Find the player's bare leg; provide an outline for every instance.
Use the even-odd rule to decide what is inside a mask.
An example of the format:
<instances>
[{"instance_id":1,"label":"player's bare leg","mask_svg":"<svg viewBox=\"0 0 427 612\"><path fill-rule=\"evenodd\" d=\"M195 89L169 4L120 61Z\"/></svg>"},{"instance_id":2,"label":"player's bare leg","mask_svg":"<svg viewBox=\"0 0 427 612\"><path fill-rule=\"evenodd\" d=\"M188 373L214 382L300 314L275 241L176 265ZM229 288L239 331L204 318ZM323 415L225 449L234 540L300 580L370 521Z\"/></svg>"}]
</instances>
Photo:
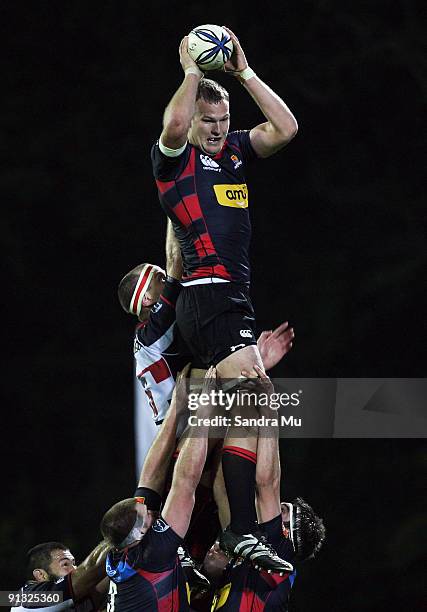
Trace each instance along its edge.
<instances>
[{"instance_id":1,"label":"player's bare leg","mask_svg":"<svg viewBox=\"0 0 427 612\"><path fill-rule=\"evenodd\" d=\"M230 526L222 532L220 539L220 545L224 552L235 557L242 557L251 561L256 568L263 568L270 572L282 573L288 571L292 571L292 566L277 555L267 542L259 531L255 503L255 487L257 460L258 426L249 426L233 425L229 427L223 448L222 463L224 482L230 510ZM256 391L259 387L251 383L252 387L250 395L243 400L243 396L234 408L233 417L238 414L242 417L255 418L260 417L256 406L257 395ZM221 482L218 478L216 490L216 496L221 495L220 487ZM247 379L251 372L245 372Z\"/></svg>"},{"instance_id":2,"label":"player's bare leg","mask_svg":"<svg viewBox=\"0 0 427 612\"><path fill-rule=\"evenodd\" d=\"M262 368L263 368L262 360L257 345L251 345L239 349L229 355L216 365L216 369L218 378L225 379L230 379L241 378L241 372L243 370L249 373L251 377L257 377L257 373L254 369L254 364Z\"/></svg>"}]
</instances>

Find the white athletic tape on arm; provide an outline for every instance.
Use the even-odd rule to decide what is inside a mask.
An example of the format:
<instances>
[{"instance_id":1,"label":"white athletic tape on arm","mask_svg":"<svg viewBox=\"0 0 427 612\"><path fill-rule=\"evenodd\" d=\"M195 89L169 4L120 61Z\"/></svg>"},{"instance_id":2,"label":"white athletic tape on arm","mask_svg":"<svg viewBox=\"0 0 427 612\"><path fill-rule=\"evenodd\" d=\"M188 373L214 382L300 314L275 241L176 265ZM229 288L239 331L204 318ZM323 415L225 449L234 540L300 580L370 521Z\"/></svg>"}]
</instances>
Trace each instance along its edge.
<instances>
[{"instance_id":1,"label":"white athletic tape on arm","mask_svg":"<svg viewBox=\"0 0 427 612\"><path fill-rule=\"evenodd\" d=\"M161 152L165 155L169 157L176 157L182 154L187 146L187 142L181 147L178 149L172 149L162 144L161 139L159 139L159 148Z\"/></svg>"},{"instance_id":2,"label":"white athletic tape on arm","mask_svg":"<svg viewBox=\"0 0 427 612\"><path fill-rule=\"evenodd\" d=\"M251 78L255 76L256 76L256 74L252 68L248 67L243 70L237 73L240 79L241 79L244 81L246 81Z\"/></svg>"},{"instance_id":3,"label":"white athletic tape on arm","mask_svg":"<svg viewBox=\"0 0 427 612\"><path fill-rule=\"evenodd\" d=\"M186 74L184 75L193 74L201 78L203 76L203 72L197 67L195 66L191 66L187 68L186 68L184 72Z\"/></svg>"}]
</instances>

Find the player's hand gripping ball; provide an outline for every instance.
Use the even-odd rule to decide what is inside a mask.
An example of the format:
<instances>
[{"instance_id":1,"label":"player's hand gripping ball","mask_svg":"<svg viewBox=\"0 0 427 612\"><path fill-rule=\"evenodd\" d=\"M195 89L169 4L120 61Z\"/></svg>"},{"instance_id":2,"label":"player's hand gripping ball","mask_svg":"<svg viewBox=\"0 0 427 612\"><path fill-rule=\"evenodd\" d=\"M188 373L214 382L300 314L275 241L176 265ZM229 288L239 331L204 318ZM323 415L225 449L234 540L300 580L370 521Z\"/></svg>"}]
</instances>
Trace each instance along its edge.
<instances>
[{"instance_id":1,"label":"player's hand gripping ball","mask_svg":"<svg viewBox=\"0 0 427 612\"><path fill-rule=\"evenodd\" d=\"M201 70L205 71L221 69L230 58L233 51L233 44L229 34L221 26L208 24L194 28L188 35L188 51L193 60L194 60Z\"/></svg>"}]
</instances>

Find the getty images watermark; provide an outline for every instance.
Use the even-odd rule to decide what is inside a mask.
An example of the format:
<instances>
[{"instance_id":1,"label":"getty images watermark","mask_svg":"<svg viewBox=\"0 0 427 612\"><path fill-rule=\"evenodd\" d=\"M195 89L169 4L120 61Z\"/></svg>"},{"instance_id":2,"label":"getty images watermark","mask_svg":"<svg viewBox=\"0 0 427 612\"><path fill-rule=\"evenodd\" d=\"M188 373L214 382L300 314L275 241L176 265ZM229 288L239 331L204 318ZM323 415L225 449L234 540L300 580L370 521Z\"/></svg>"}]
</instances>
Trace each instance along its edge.
<instances>
[{"instance_id":1,"label":"getty images watermark","mask_svg":"<svg viewBox=\"0 0 427 612\"><path fill-rule=\"evenodd\" d=\"M251 392L239 389L235 391L226 392L221 389L202 393L190 393L188 397L188 408L191 413L187 420L190 427L278 427L302 427L302 418L292 414L277 414L281 408L297 408L300 404L302 391L290 393L286 392ZM197 414L197 409L211 406L211 415L202 417ZM250 415L244 412L250 408Z\"/></svg>"},{"instance_id":2,"label":"getty images watermark","mask_svg":"<svg viewBox=\"0 0 427 612\"><path fill-rule=\"evenodd\" d=\"M225 434L227 428L235 426L244 437L253 435L253 427L259 427L258 435L278 435L284 438L412 438L427 437L427 379L321 378L272 378L273 390L259 389L236 387L236 380L221 381L221 388L200 394L192 392L200 389L200 381L190 380L190 392L187 397L189 411L188 422L193 432L209 426L209 437Z\"/></svg>"}]
</instances>

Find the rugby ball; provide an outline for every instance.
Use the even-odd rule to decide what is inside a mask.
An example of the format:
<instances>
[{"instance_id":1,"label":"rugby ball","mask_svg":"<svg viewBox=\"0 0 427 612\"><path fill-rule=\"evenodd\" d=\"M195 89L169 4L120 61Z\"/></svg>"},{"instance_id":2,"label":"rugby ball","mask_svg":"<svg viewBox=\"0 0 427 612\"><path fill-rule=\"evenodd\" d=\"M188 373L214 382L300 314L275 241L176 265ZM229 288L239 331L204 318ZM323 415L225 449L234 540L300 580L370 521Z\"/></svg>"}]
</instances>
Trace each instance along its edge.
<instances>
[{"instance_id":1,"label":"rugby ball","mask_svg":"<svg viewBox=\"0 0 427 612\"><path fill-rule=\"evenodd\" d=\"M230 58L233 51L233 44L229 34L221 26L208 24L195 27L188 35L188 51L193 60L195 61L201 70L206 71L221 69Z\"/></svg>"}]
</instances>

